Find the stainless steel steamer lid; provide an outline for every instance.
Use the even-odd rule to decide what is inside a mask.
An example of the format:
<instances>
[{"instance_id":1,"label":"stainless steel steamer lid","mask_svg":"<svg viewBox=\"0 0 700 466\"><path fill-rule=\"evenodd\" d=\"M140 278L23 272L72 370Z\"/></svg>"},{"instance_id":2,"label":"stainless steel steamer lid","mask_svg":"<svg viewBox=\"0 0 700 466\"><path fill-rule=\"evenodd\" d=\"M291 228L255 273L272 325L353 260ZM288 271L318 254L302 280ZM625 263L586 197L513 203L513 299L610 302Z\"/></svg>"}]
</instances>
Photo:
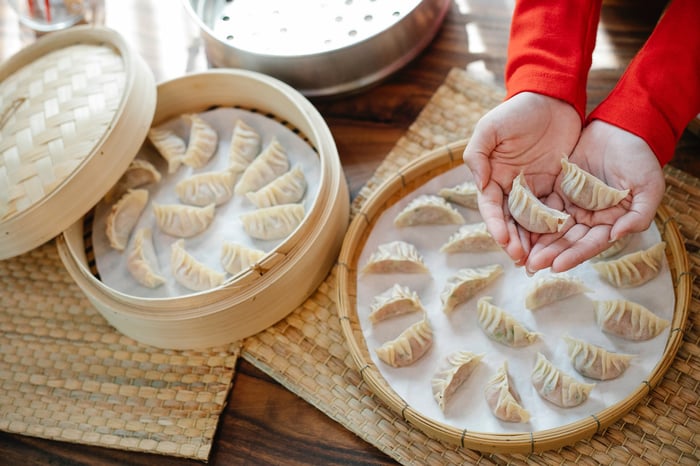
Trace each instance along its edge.
<instances>
[{"instance_id":1,"label":"stainless steel steamer lid","mask_svg":"<svg viewBox=\"0 0 700 466\"><path fill-rule=\"evenodd\" d=\"M270 75L286 82L307 96L327 96L347 93L370 85L386 77L406 64L425 48L439 30L450 4L449 0L296 0L184 0L185 6L201 30L208 59L213 66L246 68Z\"/></svg>"}]
</instances>

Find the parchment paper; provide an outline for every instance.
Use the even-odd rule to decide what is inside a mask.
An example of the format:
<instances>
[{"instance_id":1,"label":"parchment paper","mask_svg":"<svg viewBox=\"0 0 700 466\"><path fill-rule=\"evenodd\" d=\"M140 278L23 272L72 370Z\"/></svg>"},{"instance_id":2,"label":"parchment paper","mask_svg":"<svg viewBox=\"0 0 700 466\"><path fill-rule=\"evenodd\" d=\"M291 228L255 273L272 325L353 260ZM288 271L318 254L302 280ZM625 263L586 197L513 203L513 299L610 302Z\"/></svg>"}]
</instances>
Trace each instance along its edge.
<instances>
[{"instance_id":1,"label":"parchment paper","mask_svg":"<svg viewBox=\"0 0 700 466\"><path fill-rule=\"evenodd\" d=\"M393 218L413 199L423 193L437 194L440 188L456 185L471 178L467 168L460 166L440 175L410 194L382 213L369 236L359 259L358 268L362 268L380 244L400 239L415 244L432 274L358 274L357 312L365 339L373 360L388 383L409 405L427 417L461 429L485 433L511 433L543 430L562 426L598 412L625 398L645 380L661 358L669 333L668 328L654 339L642 342L631 342L602 332L595 323L592 300L624 298L640 303L661 317L671 321L675 298L669 267L664 256L663 269L656 278L639 288L617 289L602 281L590 263L584 263L567 273L581 278L592 291L533 311L526 309L524 303L525 295L536 279L552 272L546 269L529 278L523 267L518 269L504 252L444 254L438 251L440 247L460 225L395 228ZM390 367L377 358L375 349L398 335L411 324L423 318L418 312L372 325L368 318L372 298L398 282L411 287L419 294L434 332L434 343L429 352L412 366L401 368ZM537 352L541 352L558 368L578 380L596 384L588 400L578 407L562 409L540 398L529 380ZM583 377L575 372L569 360L563 335L569 335L603 347L608 350L636 355L627 371L617 380L597 381ZM488 338L477 323L476 303L481 296L493 296L492 303L504 309L531 330L542 333L538 342L523 348L510 348ZM464 350L486 354L481 363L447 406L445 413L440 410L432 395L431 379L450 352ZM503 265L504 274L470 300L460 305L450 314L443 313L439 296L448 280L459 268L484 266L496 263ZM532 415L530 423L509 423L498 420L490 411L483 394L483 387L504 361L508 360L508 368L523 405ZM624 249L615 257L649 247L662 239L658 230L653 224L647 231L635 235ZM455 205L469 223L482 222L480 212Z\"/></svg>"},{"instance_id":2,"label":"parchment paper","mask_svg":"<svg viewBox=\"0 0 700 466\"><path fill-rule=\"evenodd\" d=\"M318 155L307 142L282 124L261 114L234 108L221 107L198 114L216 129L219 137L218 150L204 167L196 169L182 165L175 174L168 175L166 161L148 143L144 145L137 156L151 161L159 170L162 176L161 183L142 187L149 190L149 201L133 232L142 227L150 226L162 276L168 280L155 290L142 286L131 276L126 267L128 252L134 239L133 233L124 252L116 251L109 246L105 231L105 221L112 205L101 201L96 207L92 236L97 268L103 282L113 289L132 296L151 298L175 297L196 293L175 282L170 271L170 245L179 239L159 232L152 209L152 203L169 204L174 203L181 204L175 192L177 182L194 174L225 169L228 163L231 136L237 119L242 119L261 135L261 150L275 137L286 150L291 169L296 165L301 166L307 181L307 188L303 201L307 214L317 195L320 184L321 161ZM207 230L194 237L185 239L185 249L199 261L219 272L224 272L220 259L223 241L233 241L268 252L274 250L283 240L266 241L252 239L244 232L239 215L256 209L246 197L234 195L228 202L216 208L214 220ZM189 135L189 125L181 118L176 118L163 125L172 129L187 142Z\"/></svg>"}]
</instances>

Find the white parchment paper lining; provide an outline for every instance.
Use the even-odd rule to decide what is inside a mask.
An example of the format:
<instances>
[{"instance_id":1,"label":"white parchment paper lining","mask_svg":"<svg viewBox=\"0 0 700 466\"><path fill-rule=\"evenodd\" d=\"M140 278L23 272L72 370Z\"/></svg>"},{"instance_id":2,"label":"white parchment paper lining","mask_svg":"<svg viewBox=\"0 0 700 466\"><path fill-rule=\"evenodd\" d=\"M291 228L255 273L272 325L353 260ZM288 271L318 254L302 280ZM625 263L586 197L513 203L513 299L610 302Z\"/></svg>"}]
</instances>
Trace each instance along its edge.
<instances>
[{"instance_id":1,"label":"white parchment paper lining","mask_svg":"<svg viewBox=\"0 0 700 466\"><path fill-rule=\"evenodd\" d=\"M170 254L171 244L179 239L159 232L152 209L152 203L169 204L181 204L175 192L176 183L194 174L225 169L228 164L230 143L236 120L242 119L261 135L261 150L276 138L286 150L290 165L290 169L297 165L301 166L307 181L307 190L302 201L308 214L317 195L320 184L321 163L318 155L309 144L291 130L280 123L261 114L237 108L221 107L198 114L217 130L219 139L217 151L204 167L196 169L182 165L175 174L167 175L167 163L149 144L144 144L137 157L148 159L157 167L162 176L161 183L142 187L149 190L149 202L133 231L143 227L150 226L162 276L166 278L166 283L154 290L141 286L131 276L126 267L128 252L134 239L133 233L125 252L116 251L109 246L105 231L105 221L112 205L101 201L96 207L92 236L97 268L103 282L113 289L132 296L151 298L183 296L194 292L176 283L170 272ZM208 229L195 237L185 239L185 249L200 262L217 271L224 272L220 259L223 241L233 241L268 252L274 250L283 240L265 241L252 239L245 232L239 217L243 213L250 212L256 209L245 196L234 195L230 201L216 208L214 220ZM162 125L172 129L187 142L189 135L189 125L183 118L175 118Z\"/></svg>"},{"instance_id":2,"label":"white parchment paper lining","mask_svg":"<svg viewBox=\"0 0 700 466\"><path fill-rule=\"evenodd\" d=\"M449 255L439 252L440 247L460 226L421 226L398 229L393 226L394 217L413 199L420 194L437 194L440 188L457 185L470 177L467 167L460 166L442 174L405 197L381 214L367 240L357 265L360 270L380 244L396 240L403 240L415 244L432 274L358 274L357 313L368 348L373 360L388 383L409 405L427 417L457 428L486 433L513 433L557 428L601 411L625 398L643 382L661 359L669 333L669 328L653 339L643 342L630 342L602 332L595 323L592 301L621 298L638 302L667 320L672 320L675 297L669 266L665 258L663 268L657 277L641 287L630 289L616 289L600 279L590 263L585 263L567 273L581 278L592 291L533 311L525 309L524 298L536 278L552 273L546 269L529 278L524 269L515 267L503 251L475 254L464 253ZM399 335L406 327L422 318L419 314L407 315L372 325L368 318L372 299L398 282L410 287L419 294L434 332L434 343L430 351L412 366L401 368L390 367L378 359L374 349ZM537 352L541 352L557 367L578 380L596 384L588 400L578 407L562 409L540 398L529 380ZM608 350L636 355L627 371L619 379L603 382L586 378L575 372L568 358L566 344L561 337L566 334L602 346ZM503 308L531 330L542 333L538 342L523 348L510 348L487 338L477 323L476 303L481 296L493 296L492 303ZM505 273L491 285L448 315L443 313L439 296L448 278L461 268L483 266L495 263L502 264ZM447 355L460 349L485 354L484 359L442 413L432 395L431 379L436 371L443 366ZM533 416L528 424L509 423L498 420L491 412L483 395L484 384L504 362L508 360L508 368L523 405ZM654 224L647 231L635 235L620 255L649 247L662 239ZM469 224L483 221L478 211L456 206Z\"/></svg>"}]
</instances>

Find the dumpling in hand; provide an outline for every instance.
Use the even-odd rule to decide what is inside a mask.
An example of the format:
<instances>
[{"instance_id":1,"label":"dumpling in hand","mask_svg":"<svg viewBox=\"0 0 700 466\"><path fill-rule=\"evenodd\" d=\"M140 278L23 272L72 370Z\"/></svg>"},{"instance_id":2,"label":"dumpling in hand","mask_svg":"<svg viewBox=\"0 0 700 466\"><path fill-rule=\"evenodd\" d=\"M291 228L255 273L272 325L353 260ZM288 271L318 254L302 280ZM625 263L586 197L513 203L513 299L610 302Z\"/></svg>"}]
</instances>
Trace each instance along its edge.
<instances>
[{"instance_id":1,"label":"dumpling in hand","mask_svg":"<svg viewBox=\"0 0 700 466\"><path fill-rule=\"evenodd\" d=\"M484 222L461 226L457 232L450 237L446 243L441 246L440 251L447 253L474 253L495 251L501 249L488 231Z\"/></svg>"},{"instance_id":2,"label":"dumpling in hand","mask_svg":"<svg viewBox=\"0 0 700 466\"><path fill-rule=\"evenodd\" d=\"M582 375L599 380L609 380L614 379L622 375L629 366L633 355L620 353L610 352L599 346L565 335L564 339L567 344L568 355L575 370Z\"/></svg>"},{"instance_id":3,"label":"dumpling in hand","mask_svg":"<svg viewBox=\"0 0 700 466\"><path fill-rule=\"evenodd\" d=\"M303 204L284 204L260 209L240 215L240 219L246 233L252 238L263 240L276 240L285 238L291 234L301 223L305 215L305 209Z\"/></svg>"},{"instance_id":4,"label":"dumpling in hand","mask_svg":"<svg viewBox=\"0 0 700 466\"><path fill-rule=\"evenodd\" d=\"M414 312L423 312L424 308L417 293L406 286L403 286L397 283L389 289L375 296L370 306L369 320L373 324L396 316Z\"/></svg>"},{"instance_id":5,"label":"dumpling in hand","mask_svg":"<svg viewBox=\"0 0 700 466\"><path fill-rule=\"evenodd\" d=\"M666 243L662 241L647 249L625 255L617 259L604 262L593 263L593 267L603 279L612 285L618 288L629 288L639 286L655 278L659 273L663 264L664 254Z\"/></svg>"},{"instance_id":6,"label":"dumpling in hand","mask_svg":"<svg viewBox=\"0 0 700 466\"><path fill-rule=\"evenodd\" d=\"M188 145L182 160L184 164L194 168L200 168L206 165L217 150L218 139L218 135L215 129L205 120L195 113L183 116L190 121L191 125Z\"/></svg>"},{"instance_id":7,"label":"dumpling in hand","mask_svg":"<svg viewBox=\"0 0 700 466\"><path fill-rule=\"evenodd\" d=\"M239 172L244 171L260 152L261 144L261 136L252 127L242 120L237 120L232 134L229 153L229 168L234 171Z\"/></svg>"},{"instance_id":8,"label":"dumpling in hand","mask_svg":"<svg viewBox=\"0 0 700 466\"><path fill-rule=\"evenodd\" d=\"M223 244L221 256L221 262L224 269L230 274L235 275L242 271L246 270L251 267L263 258L266 254L264 251L247 247L237 243L228 241Z\"/></svg>"},{"instance_id":9,"label":"dumpling in hand","mask_svg":"<svg viewBox=\"0 0 700 466\"><path fill-rule=\"evenodd\" d=\"M394 225L399 228L420 225L430 225L463 224L466 220L457 210L441 197L433 195L424 194L417 197L410 202L396 217L394 221Z\"/></svg>"},{"instance_id":10,"label":"dumpling in hand","mask_svg":"<svg viewBox=\"0 0 700 466\"><path fill-rule=\"evenodd\" d=\"M113 188L105 195L105 202L112 202L120 197L130 189L138 188L142 186L159 182L161 179L161 174L151 163L143 159L134 159L130 164L125 172L120 178Z\"/></svg>"},{"instance_id":11,"label":"dumpling in hand","mask_svg":"<svg viewBox=\"0 0 700 466\"><path fill-rule=\"evenodd\" d=\"M137 282L146 287L151 288L155 288L165 283L165 278L161 275L153 243L151 228L141 228L136 232L133 244L127 259L127 269Z\"/></svg>"},{"instance_id":12,"label":"dumpling in hand","mask_svg":"<svg viewBox=\"0 0 700 466\"><path fill-rule=\"evenodd\" d=\"M494 415L499 419L506 422L524 423L529 421L530 417L530 413L522 407L519 395L512 383L507 367L507 361L504 361L492 378L487 381L484 390L484 394L487 404Z\"/></svg>"},{"instance_id":13,"label":"dumpling in hand","mask_svg":"<svg viewBox=\"0 0 700 466\"><path fill-rule=\"evenodd\" d=\"M222 170L224 171L207 172L195 174L178 182L175 187L175 191L178 197L183 203L202 207L212 204L219 206L229 201L233 195L234 190L234 186L238 177L237 173L230 170Z\"/></svg>"},{"instance_id":14,"label":"dumpling in hand","mask_svg":"<svg viewBox=\"0 0 700 466\"><path fill-rule=\"evenodd\" d=\"M411 365L426 354L432 345L433 341L433 332L430 324L425 316L421 321L417 322L406 329L395 339L387 342L375 350L379 359L388 365L397 368Z\"/></svg>"},{"instance_id":15,"label":"dumpling in hand","mask_svg":"<svg viewBox=\"0 0 700 466\"><path fill-rule=\"evenodd\" d=\"M478 209L478 204L477 200L478 190L475 183L472 181L467 181L452 187L447 187L439 190L438 194L447 201L469 208L474 209Z\"/></svg>"},{"instance_id":16,"label":"dumpling in hand","mask_svg":"<svg viewBox=\"0 0 700 466\"><path fill-rule=\"evenodd\" d=\"M446 406L451 400L453 396L469 377L483 358L485 354L478 354L468 351L458 351L447 355L445 367L441 368L433 377L431 381L433 395L441 410L445 412Z\"/></svg>"},{"instance_id":17,"label":"dumpling in hand","mask_svg":"<svg viewBox=\"0 0 700 466\"><path fill-rule=\"evenodd\" d=\"M198 261L184 249L184 239L179 239L171 245L171 270L176 281L187 288L194 291L204 291L218 286L222 284L225 278L224 274L210 268Z\"/></svg>"},{"instance_id":18,"label":"dumpling in hand","mask_svg":"<svg viewBox=\"0 0 700 466\"><path fill-rule=\"evenodd\" d=\"M454 275L449 278L447 283L440 296L444 313L448 313L452 312L456 306L472 298L476 293L485 288L503 274L503 267L499 264L475 268L464 268L457 271Z\"/></svg>"},{"instance_id":19,"label":"dumpling in hand","mask_svg":"<svg viewBox=\"0 0 700 466\"><path fill-rule=\"evenodd\" d=\"M502 344L512 347L521 347L529 345L537 340L539 335L535 332L530 331L507 312L503 309L491 303L492 297L481 297L477 303L477 307L478 323L488 337Z\"/></svg>"},{"instance_id":20,"label":"dumpling in hand","mask_svg":"<svg viewBox=\"0 0 700 466\"><path fill-rule=\"evenodd\" d=\"M657 336L670 325L669 321L659 317L642 305L628 300L618 299L614 300L594 301L594 311L596 322L602 331L618 336L627 340L638 341L648 340Z\"/></svg>"},{"instance_id":21,"label":"dumpling in hand","mask_svg":"<svg viewBox=\"0 0 700 466\"><path fill-rule=\"evenodd\" d=\"M177 135L172 130L168 129L161 125L150 129L148 135L149 140L159 153L166 161L168 165L168 173L171 174L176 172L182 163L187 147L184 140Z\"/></svg>"},{"instance_id":22,"label":"dumpling in hand","mask_svg":"<svg viewBox=\"0 0 700 466\"><path fill-rule=\"evenodd\" d=\"M511 191L508 197L508 207L512 217L524 228L529 231L535 233L551 233L559 231L563 228L570 216L567 214L551 208L547 206L532 193L525 183L524 176L522 172L513 180Z\"/></svg>"},{"instance_id":23,"label":"dumpling in hand","mask_svg":"<svg viewBox=\"0 0 700 466\"><path fill-rule=\"evenodd\" d=\"M285 148L275 139L268 144L262 152L250 163L241 176L235 188L235 194L240 195L258 190L289 170L289 160Z\"/></svg>"},{"instance_id":24,"label":"dumpling in hand","mask_svg":"<svg viewBox=\"0 0 700 466\"><path fill-rule=\"evenodd\" d=\"M413 244L402 241L395 241L379 245L376 251L372 253L362 271L362 273L377 273L381 274L398 273L428 273L428 269L417 249Z\"/></svg>"},{"instance_id":25,"label":"dumpling in hand","mask_svg":"<svg viewBox=\"0 0 700 466\"><path fill-rule=\"evenodd\" d=\"M255 192L250 192L246 193L247 197L256 208L263 208L275 205L296 203L301 201L305 193L307 186L305 175L299 166L295 166L293 169L283 174Z\"/></svg>"},{"instance_id":26,"label":"dumpling in hand","mask_svg":"<svg viewBox=\"0 0 700 466\"><path fill-rule=\"evenodd\" d=\"M164 205L153 203L153 210L158 227L163 233L180 238L191 237L203 232L209 227L213 220L215 212L215 206L213 203L203 207L185 205L173 204Z\"/></svg>"},{"instance_id":27,"label":"dumpling in hand","mask_svg":"<svg viewBox=\"0 0 700 466\"><path fill-rule=\"evenodd\" d=\"M122 251L126 248L129 238L141 215L145 207L149 197L149 192L144 189L133 189L126 192L112 207L106 219L106 235L111 247L117 250Z\"/></svg>"},{"instance_id":28,"label":"dumpling in hand","mask_svg":"<svg viewBox=\"0 0 700 466\"><path fill-rule=\"evenodd\" d=\"M610 187L601 180L577 166L576 164L570 162L564 157L561 161L563 178L561 184L562 191L571 202L582 208L595 211L604 209L615 206L628 195L630 189L620 190Z\"/></svg>"},{"instance_id":29,"label":"dumpling in hand","mask_svg":"<svg viewBox=\"0 0 700 466\"><path fill-rule=\"evenodd\" d=\"M525 304L527 309L534 310L542 307L578 294L591 291L583 282L581 279L563 274L554 274L546 277L538 278L526 295Z\"/></svg>"},{"instance_id":30,"label":"dumpling in hand","mask_svg":"<svg viewBox=\"0 0 700 466\"><path fill-rule=\"evenodd\" d=\"M564 373L553 365L547 360L543 354L538 352L536 363L532 371L531 376L532 384L540 396L544 399L562 408L568 408L578 406L587 400L589 395L595 384L583 383Z\"/></svg>"}]
</instances>

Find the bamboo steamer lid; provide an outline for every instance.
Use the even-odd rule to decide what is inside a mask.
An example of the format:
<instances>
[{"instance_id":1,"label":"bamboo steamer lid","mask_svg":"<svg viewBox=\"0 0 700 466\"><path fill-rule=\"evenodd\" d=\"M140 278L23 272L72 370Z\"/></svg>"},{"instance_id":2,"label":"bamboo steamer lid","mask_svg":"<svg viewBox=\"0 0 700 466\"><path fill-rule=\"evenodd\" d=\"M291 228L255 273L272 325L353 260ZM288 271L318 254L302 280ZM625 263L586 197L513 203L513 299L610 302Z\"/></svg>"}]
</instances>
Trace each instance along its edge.
<instances>
[{"instance_id":1,"label":"bamboo steamer lid","mask_svg":"<svg viewBox=\"0 0 700 466\"><path fill-rule=\"evenodd\" d=\"M156 94L154 78L144 60L131 50L119 33L104 27L79 26L44 36L12 57L0 67L0 238L0 259L6 259L26 252L53 238L86 213L117 181L132 160L148 131L155 109Z\"/></svg>"}]
</instances>

